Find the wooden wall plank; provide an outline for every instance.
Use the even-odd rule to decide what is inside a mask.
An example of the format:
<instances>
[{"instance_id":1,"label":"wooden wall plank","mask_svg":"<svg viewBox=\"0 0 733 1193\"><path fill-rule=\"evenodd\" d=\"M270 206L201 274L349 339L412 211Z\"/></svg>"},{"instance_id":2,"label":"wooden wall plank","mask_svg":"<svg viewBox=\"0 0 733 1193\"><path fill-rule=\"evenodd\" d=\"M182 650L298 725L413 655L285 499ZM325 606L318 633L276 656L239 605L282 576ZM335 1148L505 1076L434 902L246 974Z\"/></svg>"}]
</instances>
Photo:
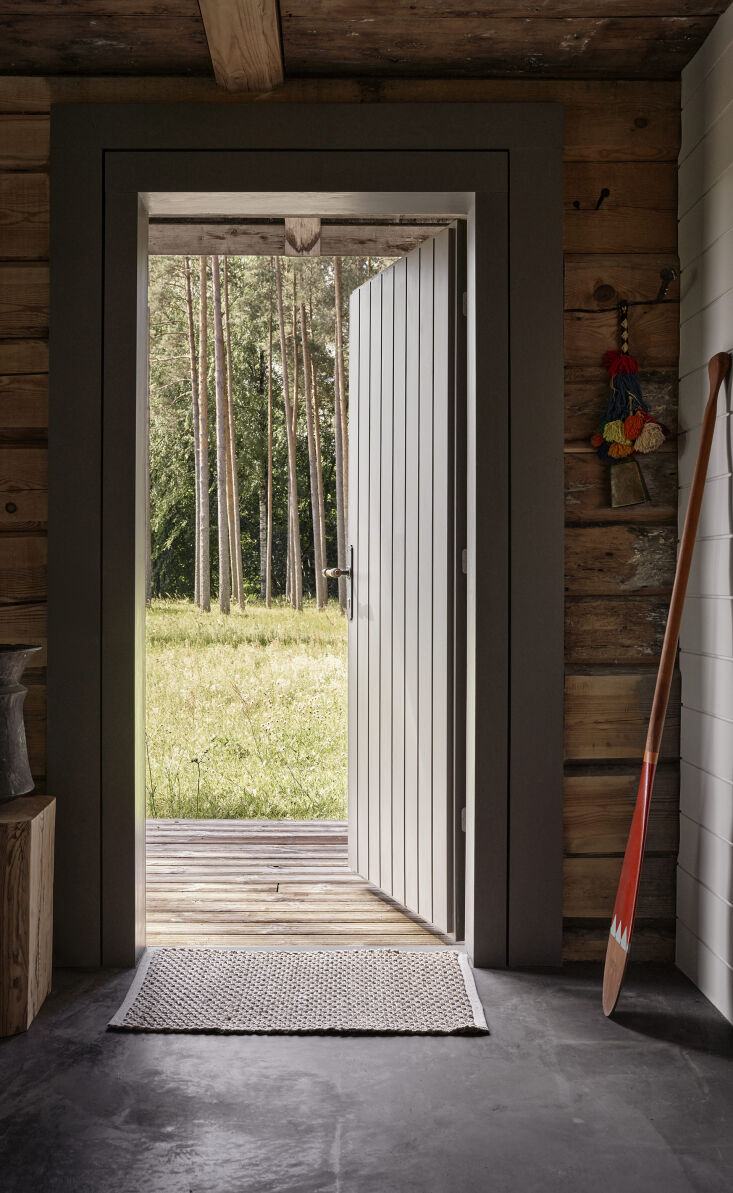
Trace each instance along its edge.
<instances>
[{"instance_id":1,"label":"wooden wall plank","mask_svg":"<svg viewBox=\"0 0 733 1193\"><path fill-rule=\"evenodd\" d=\"M45 537L33 536L6 535L0 537L0 605L43 601L46 597L46 579L47 543Z\"/></svg>"},{"instance_id":2,"label":"wooden wall plank","mask_svg":"<svg viewBox=\"0 0 733 1193\"><path fill-rule=\"evenodd\" d=\"M596 917L608 919L612 910L622 864L622 856L593 858L577 857L566 858L564 862L564 914L570 918ZM671 918L675 913L675 859L671 857L658 857L646 855L643 865L639 890L638 913L640 917Z\"/></svg>"},{"instance_id":3,"label":"wooden wall plank","mask_svg":"<svg viewBox=\"0 0 733 1193\"><path fill-rule=\"evenodd\" d=\"M649 368L661 368L673 366L678 358L680 337L678 304L674 300L653 305L634 307L629 314L630 350ZM618 319L617 310L600 312L594 311L586 312L568 311L565 315L565 358L568 365L593 366L602 360L604 352L618 344Z\"/></svg>"},{"instance_id":4,"label":"wooden wall plank","mask_svg":"<svg viewBox=\"0 0 733 1193\"><path fill-rule=\"evenodd\" d=\"M566 594L576 596L602 596L667 593L671 589L676 562L676 529L664 526L609 525L597 527L574 527L566 530Z\"/></svg>"},{"instance_id":5,"label":"wooden wall plank","mask_svg":"<svg viewBox=\"0 0 733 1193\"><path fill-rule=\"evenodd\" d=\"M657 672L651 671L625 674L617 670L604 674L567 674L565 682L565 756L567 761L623 761L636 762L642 758ZM680 719L679 714L679 676L674 680L660 753L660 758L675 759L679 756Z\"/></svg>"},{"instance_id":6,"label":"wooden wall plank","mask_svg":"<svg viewBox=\"0 0 733 1193\"><path fill-rule=\"evenodd\" d=\"M599 360L594 366L568 366L565 371L565 431L566 447L592 451L589 442L590 436L603 418L609 396L609 378ZM655 416L673 431L676 424L678 389L676 369L649 371L641 361L640 382L645 399Z\"/></svg>"},{"instance_id":7,"label":"wooden wall plank","mask_svg":"<svg viewBox=\"0 0 733 1193\"><path fill-rule=\"evenodd\" d=\"M660 654L669 607L669 598L665 596L642 596L582 598L567 598L565 604L565 657L568 664L579 664L620 666L636 663L647 663L657 660Z\"/></svg>"},{"instance_id":8,"label":"wooden wall plank","mask_svg":"<svg viewBox=\"0 0 733 1193\"><path fill-rule=\"evenodd\" d=\"M46 339L29 340L25 339L12 339L4 340L0 338L0 376L6 375L16 377L22 375L34 375L39 376L48 373L48 344Z\"/></svg>"},{"instance_id":9,"label":"wooden wall plank","mask_svg":"<svg viewBox=\"0 0 733 1193\"><path fill-rule=\"evenodd\" d=\"M294 102L298 103L425 102L557 102L566 105L565 134L565 158L570 161L675 162L679 149L679 82L510 79L485 80L404 80L304 79L289 80L275 91L267 94L225 93L210 79L176 78L92 78L39 76L0 77L0 113L48 113L51 103L158 102Z\"/></svg>"},{"instance_id":10,"label":"wooden wall plank","mask_svg":"<svg viewBox=\"0 0 733 1193\"><path fill-rule=\"evenodd\" d=\"M39 337L47 336L48 330L49 306L49 270L46 264L29 263L25 264L0 264L0 337L6 338ZM3 373L9 370L0 368Z\"/></svg>"},{"instance_id":11,"label":"wooden wall plank","mask_svg":"<svg viewBox=\"0 0 733 1193\"><path fill-rule=\"evenodd\" d=\"M49 244L49 191L47 174L34 173L0 173L0 259L43 260L48 258Z\"/></svg>"},{"instance_id":12,"label":"wooden wall plank","mask_svg":"<svg viewBox=\"0 0 733 1193\"><path fill-rule=\"evenodd\" d=\"M675 523L677 511L677 470L675 453L661 451L638 461L649 495L649 503L612 509L610 502L610 473L613 465L593 454L568 452L565 456L565 505L566 525L590 523Z\"/></svg>"},{"instance_id":13,"label":"wooden wall plank","mask_svg":"<svg viewBox=\"0 0 733 1193\"><path fill-rule=\"evenodd\" d=\"M48 374L21 374L0 377L0 442L8 430L16 431L26 429L30 434L46 430L48 423Z\"/></svg>"},{"instance_id":14,"label":"wooden wall plank","mask_svg":"<svg viewBox=\"0 0 733 1193\"><path fill-rule=\"evenodd\" d=\"M622 854L625 848L638 789L639 773L638 768L608 772L571 771L565 776L564 847L567 854L601 855ZM679 775L674 765L662 765L657 773L648 831L647 848L650 853L676 853L679 836Z\"/></svg>"},{"instance_id":15,"label":"wooden wall plank","mask_svg":"<svg viewBox=\"0 0 733 1193\"><path fill-rule=\"evenodd\" d=\"M29 170L33 171L44 170L48 167L49 143L49 121L46 115L32 115L25 113L21 115L0 115L0 170L15 171Z\"/></svg>"},{"instance_id":16,"label":"wooden wall plank","mask_svg":"<svg viewBox=\"0 0 733 1193\"><path fill-rule=\"evenodd\" d=\"M581 309L593 312L615 306L621 299L632 303L654 303L660 290L663 270L679 272L679 262L675 251L663 253L597 253L565 253L565 310ZM670 281L666 298L670 300L679 300L679 280ZM630 311L630 330L635 320L636 310Z\"/></svg>"},{"instance_id":17,"label":"wooden wall plank","mask_svg":"<svg viewBox=\"0 0 733 1193\"><path fill-rule=\"evenodd\" d=\"M607 916L599 919L573 920L566 918L563 935L563 957L565 961L604 962L608 941ZM637 916L634 929L633 956L634 961L672 963L675 958L675 919L671 917L660 920L643 919Z\"/></svg>"},{"instance_id":18,"label":"wooden wall plank","mask_svg":"<svg viewBox=\"0 0 733 1193\"><path fill-rule=\"evenodd\" d=\"M0 605L0 641L11 644L42 645L42 653L34 657L33 662L34 668L42 668L46 666L47 608L45 602L32 602L14 605Z\"/></svg>"},{"instance_id":19,"label":"wooden wall plank","mask_svg":"<svg viewBox=\"0 0 733 1193\"><path fill-rule=\"evenodd\" d=\"M572 161L565 164L564 189L565 227L564 234L565 250L570 253L633 253L676 252L677 234L676 169L674 161L641 163Z\"/></svg>"},{"instance_id":20,"label":"wooden wall plank","mask_svg":"<svg viewBox=\"0 0 733 1193\"><path fill-rule=\"evenodd\" d=\"M26 530L43 528L47 525L48 453L46 448L2 447L0 451L0 530Z\"/></svg>"},{"instance_id":21,"label":"wooden wall plank","mask_svg":"<svg viewBox=\"0 0 733 1193\"><path fill-rule=\"evenodd\" d=\"M173 22L166 14L131 14L105 13L102 26L97 14L80 12L66 7L62 13L43 13L43 35L39 36L38 16L29 14L3 15L0 21L0 74L22 73L45 75L162 75L166 76L207 75L211 74L211 64L200 14L193 9L187 14L179 13Z\"/></svg>"}]
</instances>

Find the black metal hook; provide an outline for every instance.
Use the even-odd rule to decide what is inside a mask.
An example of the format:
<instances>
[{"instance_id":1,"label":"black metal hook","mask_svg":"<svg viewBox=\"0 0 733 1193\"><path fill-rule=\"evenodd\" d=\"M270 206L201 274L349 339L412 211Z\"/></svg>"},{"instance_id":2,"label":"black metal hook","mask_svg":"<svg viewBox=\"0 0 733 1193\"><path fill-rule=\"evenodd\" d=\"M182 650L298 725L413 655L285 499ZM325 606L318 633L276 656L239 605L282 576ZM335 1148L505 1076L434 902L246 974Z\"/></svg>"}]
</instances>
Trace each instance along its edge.
<instances>
[{"instance_id":1,"label":"black metal hook","mask_svg":"<svg viewBox=\"0 0 733 1193\"><path fill-rule=\"evenodd\" d=\"M671 285L678 278L678 271L670 267L660 270L660 287L654 302L659 303L664 301Z\"/></svg>"},{"instance_id":2,"label":"black metal hook","mask_svg":"<svg viewBox=\"0 0 733 1193\"><path fill-rule=\"evenodd\" d=\"M605 199L610 196L610 192L609 188L605 187L601 189L601 193L595 206L595 210L599 210Z\"/></svg>"}]
</instances>

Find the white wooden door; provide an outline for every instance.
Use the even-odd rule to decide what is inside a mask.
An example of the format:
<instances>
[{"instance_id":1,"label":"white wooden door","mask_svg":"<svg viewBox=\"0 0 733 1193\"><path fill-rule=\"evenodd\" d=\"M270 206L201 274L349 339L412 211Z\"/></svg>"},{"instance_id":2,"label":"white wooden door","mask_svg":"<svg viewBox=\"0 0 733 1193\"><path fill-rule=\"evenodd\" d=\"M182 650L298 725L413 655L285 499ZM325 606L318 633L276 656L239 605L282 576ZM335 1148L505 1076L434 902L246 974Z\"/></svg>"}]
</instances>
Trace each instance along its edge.
<instances>
[{"instance_id":1,"label":"white wooden door","mask_svg":"<svg viewBox=\"0 0 733 1193\"><path fill-rule=\"evenodd\" d=\"M351 296L349 339L349 541L353 548L352 615L349 625L349 844L351 867L392 897L446 933L454 930L453 851L454 847L453 748L454 683L453 632L456 553L454 542L454 397L456 306L456 231L449 227L357 289Z\"/></svg>"}]
</instances>

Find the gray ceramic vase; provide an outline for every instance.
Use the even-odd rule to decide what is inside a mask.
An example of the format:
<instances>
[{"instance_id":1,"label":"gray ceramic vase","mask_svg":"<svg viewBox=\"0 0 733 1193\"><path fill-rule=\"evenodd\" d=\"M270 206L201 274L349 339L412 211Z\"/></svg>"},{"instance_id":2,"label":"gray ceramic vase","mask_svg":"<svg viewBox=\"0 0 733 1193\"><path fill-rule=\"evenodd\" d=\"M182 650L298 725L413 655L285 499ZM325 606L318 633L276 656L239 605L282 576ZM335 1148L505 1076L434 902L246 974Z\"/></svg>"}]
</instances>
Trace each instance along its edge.
<instances>
[{"instance_id":1,"label":"gray ceramic vase","mask_svg":"<svg viewBox=\"0 0 733 1193\"><path fill-rule=\"evenodd\" d=\"M34 787L29 764L23 714L24 701L27 690L20 682L30 658L42 649L36 646L0 644L0 803L30 793Z\"/></svg>"}]
</instances>

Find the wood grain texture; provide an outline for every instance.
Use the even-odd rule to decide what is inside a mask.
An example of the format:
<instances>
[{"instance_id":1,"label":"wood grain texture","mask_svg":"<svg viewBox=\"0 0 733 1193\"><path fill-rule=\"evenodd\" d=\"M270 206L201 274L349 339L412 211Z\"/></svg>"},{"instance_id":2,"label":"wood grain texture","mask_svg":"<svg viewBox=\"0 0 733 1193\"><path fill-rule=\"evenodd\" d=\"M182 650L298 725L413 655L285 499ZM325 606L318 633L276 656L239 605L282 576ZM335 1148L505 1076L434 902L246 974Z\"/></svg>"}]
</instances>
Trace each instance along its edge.
<instances>
[{"instance_id":1,"label":"wood grain texture","mask_svg":"<svg viewBox=\"0 0 733 1193\"><path fill-rule=\"evenodd\" d=\"M676 162L679 146L679 82L516 79L512 80L343 80L321 79L289 81L270 93L226 93L210 79L35 77L0 77L0 113L48 113L51 103L160 102L223 102L350 103L557 102L565 106L565 161L602 162Z\"/></svg>"},{"instance_id":2,"label":"wood grain texture","mask_svg":"<svg viewBox=\"0 0 733 1193\"><path fill-rule=\"evenodd\" d=\"M39 601L46 598L46 583L47 541L45 537L25 535L0 535L0 605Z\"/></svg>"},{"instance_id":3,"label":"wood grain texture","mask_svg":"<svg viewBox=\"0 0 733 1193\"><path fill-rule=\"evenodd\" d=\"M601 918L609 922L622 865L622 856L614 857L567 857L564 862L564 915L570 918ZM676 863L674 857L662 857L648 856L644 861L639 896L638 913L641 918L671 919L675 912L675 873ZM608 923L606 923L606 940L608 936Z\"/></svg>"},{"instance_id":4,"label":"wood grain texture","mask_svg":"<svg viewBox=\"0 0 733 1193\"><path fill-rule=\"evenodd\" d=\"M589 443L590 436L603 418L609 397L609 378L600 360L593 366L568 366L565 371L565 432L566 448L570 447L574 450L593 451ZM678 384L676 370L666 369L651 371L645 368L642 360L639 377L643 395L655 417L673 430L675 426L678 396Z\"/></svg>"},{"instance_id":5,"label":"wood grain texture","mask_svg":"<svg viewBox=\"0 0 733 1193\"><path fill-rule=\"evenodd\" d=\"M31 602L17 605L0 605L0 640L4 643L38 645L42 647L42 652L34 657L34 668L42 668L46 667L47 607L45 602Z\"/></svg>"},{"instance_id":6,"label":"wood grain texture","mask_svg":"<svg viewBox=\"0 0 733 1193\"><path fill-rule=\"evenodd\" d=\"M51 989L52 963L52 913L55 801L48 796L27 796L0 806L0 979L0 1036L8 1036L27 1030Z\"/></svg>"},{"instance_id":7,"label":"wood grain texture","mask_svg":"<svg viewBox=\"0 0 733 1193\"><path fill-rule=\"evenodd\" d=\"M262 224L192 224L156 223L150 225L149 248L151 253L164 255L197 254L241 255L254 254L286 254L285 227L282 223ZM346 225L322 224L320 236L320 256L403 256L439 230L438 225L394 225L360 224Z\"/></svg>"},{"instance_id":8,"label":"wood grain texture","mask_svg":"<svg viewBox=\"0 0 733 1193\"><path fill-rule=\"evenodd\" d=\"M210 75L212 68L200 13L192 9L189 15L179 13L175 19L152 12L147 14L109 13L100 18L95 12L65 11L44 14L41 37L37 14L0 14L0 70L4 75L22 73L47 75Z\"/></svg>"},{"instance_id":9,"label":"wood grain texture","mask_svg":"<svg viewBox=\"0 0 733 1193\"><path fill-rule=\"evenodd\" d=\"M277 0L231 0L225 5L216 0L199 0L200 7L215 76L218 84L229 91L268 91L280 85L284 78L278 5Z\"/></svg>"},{"instance_id":10,"label":"wood grain texture","mask_svg":"<svg viewBox=\"0 0 733 1193\"><path fill-rule=\"evenodd\" d=\"M622 597L605 596L601 597L567 598L565 604L565 657L568 664L606 665L610 667L652 662L659 657L668 613L668 598L664 596L634 596Z\"/></svg>"},{"instance_id":11,"label":"wood grain texture","mask_svg":"<svg viewBox=\"0 0 733 1193\"><path fill-rule=\"evenodd\" d=\"M622 17L595 16L495 15L487 6L483 11L397 4L389 0L376 0L366 12L348 3L335 5L330 1L290 0L282 9L283 46L288 73L297 76L319 75L434 76L478 76L567 75L576 72L586 77L672 77L689 61L716 21L714 15Z\"/></svg>"},{"instance_id":12,"label":"wood grain texture","mask_svg":"<svg viewBox=\"0 0 733 1193\"><path fill-rule=\"evenodd\" d=\"M603 962L606 953L608 938L607 916L596 919L565 919L563 934L563 957L565 961ZM637 920L634 934L633 957L635 961L645 961L671 963L675 958L675 918L669 917L661 920L641 919Z\"/></svg>"},{"instance_id":13,"label":"wood grain texture","mask_svg":"<svg viewBox=\"0 0 733 1193\"><path fill-rule=\"evenodd\" d=\"M346 822L333 821L194 821L148 820L147 825L147 944L376 945L439 945L442 940L427 925L352 872L348 867Z\"/></svg>"},{"instance_id":14,"label":"wood grain texture","mask_svg":"<svg viewBox=\"0 0 733 1193\"><path fill-rule=\"evenodd\" d=\"M12 339L4 340L0 339L0 376L7 375L14 377L26 374L43 375L48 373L48 344L46 339Z\"/></svg>"},{"instance_id":15,"label":"wood grain texture","mask_svg":"<svg viewBox=\"0 0 733 1193\"><path fill-rule=\"evenodd\" d=\"M656 681L655 672L624 673L617 671L604 674L567 674L565 682L565 756L567 761L604 761L640 763L643 754L647 727ZM679 755L679 676L675 679L659 757L675 760Z\"/></svg>"},{"instance_id":16,"label":"wood grain texture","mask_svg":"<svg viewBox=\"0 0 733 1193\"><path fill-rule=\"evenodd\" d=\"M25 264L0 264L0 338L46 337L48 332L49 306L49 270L45 263L29 263Z\"/></svg>"},{"instance_id":17,"label":"wood grain texture","mask_svg":"<svg viewBox=\"0 0 733 1193\"><path fill-rule=\"evenodd\" d=\"M38 530L46 527L48 516L48 453L46 448L0 447L0 530Z\"/></svg>"},{"instance_id":18,"label":"wood grain texture","mask_svg":"<svg viewBox=\"0 0 733 1193\"><path fill-rule=\"evenodd\" d=\"M672 270L679 273L679 262L675 252L654 254L638 252L632 253L571 253L566 251L565 260L565 310L577 309L594 312L612 307L622 300L637 303L654 303L660 290L663 271ZM670 283L666 297L670 300L679 300L679 280ZM635 311L630 312L630 333L633 326Z\"/></svg>"},{"instance_id":19,"label":"wood grain texture","mask_svg":"<svg viewBox=\"0 0 733 1193\"><path fill-rule=\"evenodd\" d=\"M673 161L649 163L574 161L566 163L564 172L565 248L568 253L675 253L677 240L676 165Z\"/></svg>"},{"instance_id":20,"label":"wood grain texture","mask_svg":"<svg viewBox=\"0 0 733 1193\"><path fill-rule=\"evenodd\" d=\"M0 259L47 260L49 249L48 205L49 201L48 175L39 173L0 173Z\"/></svg>"},{"instance_id":21,"label":"wood grain texture","mask_svg":"<svg viewBox=\"0 0 733 1193\"><path fill-rule=\"evenodd\" d=\"M564 848L567 855L595 855L622 854L625 846L638 786L638 770L632 768L609 771L588 768L574 769L564 777ZM667 765L660 768L655 781L655 794L650 815L648 845L650 853L676 853L679 837L679 776L675 765Z\"/></svg>"},{"instance_id":22,"label":"wood grain texture","mask_svg":"<svg viewBox=\"0 0 733 1193\"><path fill-rule=\"evenodd\" d=\"M45 115L32 115L25 113L21 115L0 115L0 170L17 171L29 170L34 171L44 170L48 167L49 144L49 121Z\"/></svg>"},{"instance_id":23,"label":"wood grain texture","mask_svg":"<svg viewBox=\"0 0 733 1193\"><path fill-rule=\"evenodd\" d=\"M630 525L609 525L593 527L572 527L566 530L566 594L574 596L613 596L639 594L665 594L671 590L676 562L676 529L668 526Z\"/></svg>"},{"instance_id":24,"label":"wood grain texture","mask_svg":"<svg viewBox=\"0 0 733 1193\"><path fill-rule=\"evenodd\" d=\"M677 512L677 470L676 457L673 452L659 452L637 460L649 494L649 501L641 505L612 508L610 502L610 474L614 465L600 459L596 454L567 452L565 456L565 513L567 526L591 523L641 523L649 525L659 523L674 524Z\"/></svg>"},{"instance_id":25,"label":"wood grain texture","mask_svg":"<svg viewBox=\"0 0 733 1193\"><path fill-rule=\"evenodd\" d=\"M667 301L662 303L632 308L629 313L629 335L630 351L648 368L670 368L678 360L680 336L678 302ZM618 345L619 338L617 309L606 311L565 311L565 360L567 365L592 366L602 361L604 352Z\"/></svg>"}]
</instances>

